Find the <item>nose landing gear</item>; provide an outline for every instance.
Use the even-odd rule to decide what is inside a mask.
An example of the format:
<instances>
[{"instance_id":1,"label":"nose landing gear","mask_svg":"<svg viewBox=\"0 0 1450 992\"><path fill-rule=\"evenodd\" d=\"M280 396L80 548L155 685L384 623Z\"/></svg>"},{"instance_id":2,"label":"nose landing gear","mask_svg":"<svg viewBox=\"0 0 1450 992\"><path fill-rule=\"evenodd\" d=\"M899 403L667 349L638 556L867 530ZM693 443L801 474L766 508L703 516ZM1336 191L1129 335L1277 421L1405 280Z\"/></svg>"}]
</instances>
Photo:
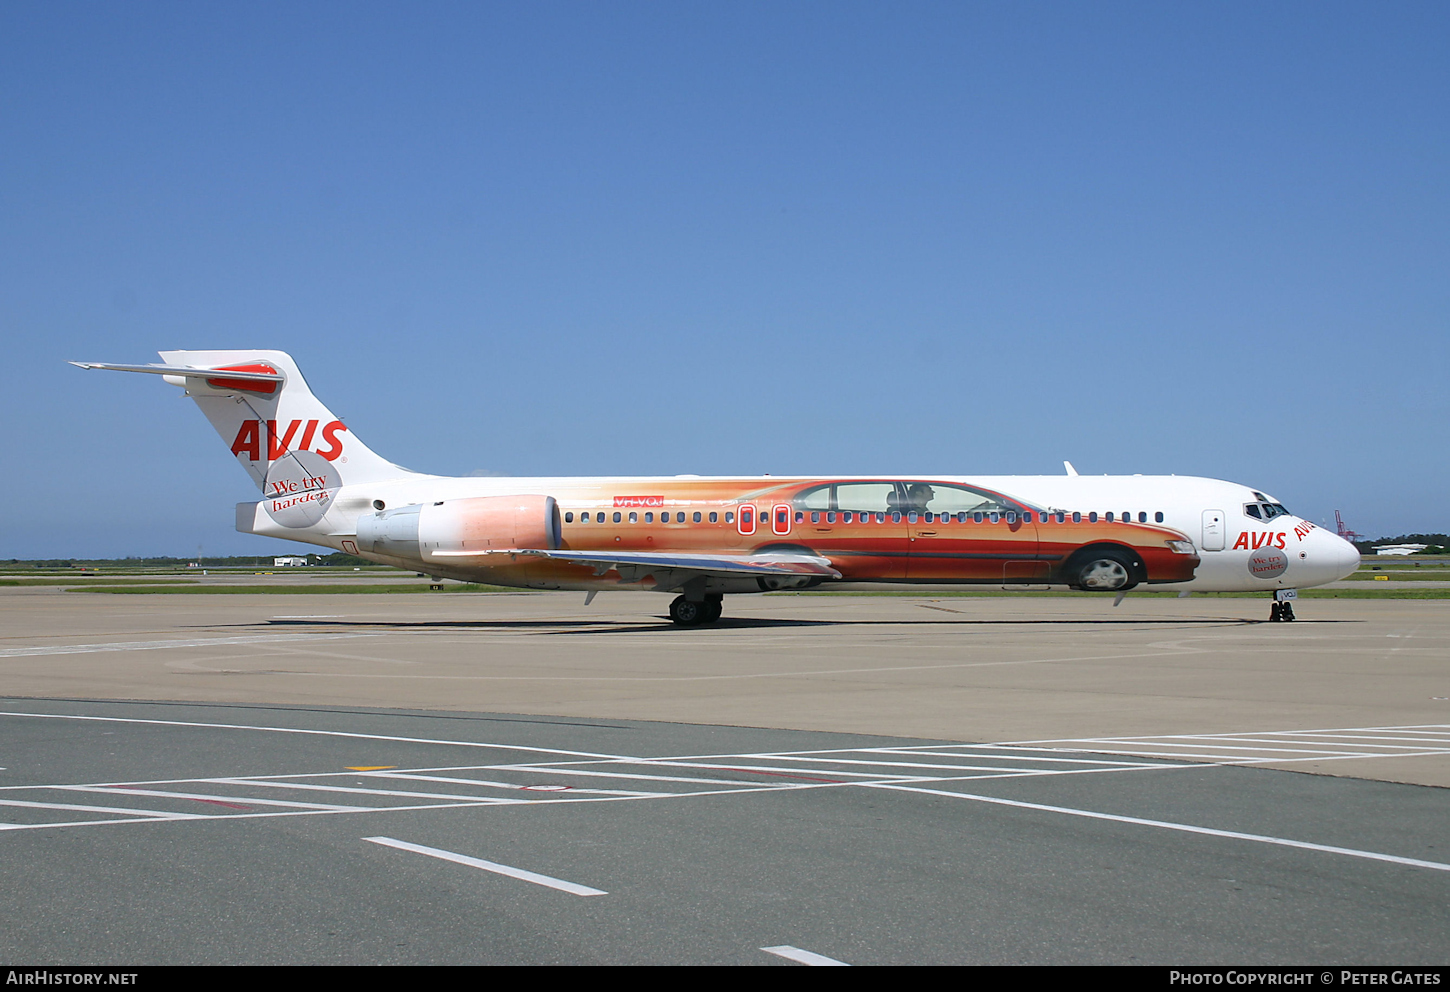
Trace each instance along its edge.
<instances>
[{"instance_id":1,"label":"nose landing gear","mask_svg":"<svg viewBox=\"0 0 1450 992\"><path fill-rule=\"evenodd\" d=\"M1275 600L1271 607L1270 622L1285 622L1294 621L1295 617L1291 602L1286 600L1282 602Z\"/></svg>"}]
</instances>

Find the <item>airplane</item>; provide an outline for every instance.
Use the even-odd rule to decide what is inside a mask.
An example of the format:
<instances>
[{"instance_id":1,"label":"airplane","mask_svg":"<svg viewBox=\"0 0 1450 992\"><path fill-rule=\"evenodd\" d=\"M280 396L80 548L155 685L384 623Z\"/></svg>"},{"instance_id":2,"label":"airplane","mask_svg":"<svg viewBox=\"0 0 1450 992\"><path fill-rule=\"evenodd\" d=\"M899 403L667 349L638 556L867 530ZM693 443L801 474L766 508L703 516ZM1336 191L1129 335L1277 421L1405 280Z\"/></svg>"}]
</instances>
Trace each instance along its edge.
<instances>
[{"instance_id":1,"label":"airplane","mask_svg":"<svg viewBox=\"0 0 1450 992\"><path fill-rule=\"evenodd\" d=\"M1114 594L1115 606L1127 591L1144 585L1180 591L1273 591L1270 621L1291 621L1297 590L1343 579L1360 565L1354 545L1290 512L1270 494L1231 482L1184 476L1080 476L1068 461L1064 476L877 475L826 477L642 477L536 478L444 477L408 471L376 455L314 396L293 359L282 351L161 351L162 364L70 363L85 368L156 374L194 399L264 497L236 505L237 531L318 545L375 562L457 580L523 588L584 591L587 605L600 589L675 593L668 615L681 627L712 623L722 616L724 595L860 582L1036 588L1064 587Z\"/></svg>"}]
</instances>

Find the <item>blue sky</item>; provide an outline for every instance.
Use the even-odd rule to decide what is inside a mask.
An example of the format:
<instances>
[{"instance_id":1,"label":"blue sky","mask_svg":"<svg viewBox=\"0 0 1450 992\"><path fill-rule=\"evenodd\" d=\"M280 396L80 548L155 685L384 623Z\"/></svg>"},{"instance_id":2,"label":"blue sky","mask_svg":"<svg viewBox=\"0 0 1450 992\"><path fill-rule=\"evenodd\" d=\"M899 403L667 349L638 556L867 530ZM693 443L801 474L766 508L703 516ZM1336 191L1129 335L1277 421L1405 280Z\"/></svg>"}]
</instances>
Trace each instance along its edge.
<instances>
[{"instance_id":1,"label":"blue sky","mask_svg":"<svg viewBox=\"0 0 1450 992\"><path fill-rule=\"evenodd\" d=\"M1338 509L1366 534L1449 530L1446 451L1450 228L1450 8L1442 3L761 3L59 4L11 2L0 7L0 325L9 351L0 398L7 466L0 557L267 552L282 544L233 533L231 504L256 495L201 415L158 380L74 370L64 360L155 361L158 348L272 347L293 353L316 391L375 451L415 469L451 474L1055 473L1067 457L1084 473L1180 473L1250 482L1319 522Z\"/></svg>"}]
</instances>

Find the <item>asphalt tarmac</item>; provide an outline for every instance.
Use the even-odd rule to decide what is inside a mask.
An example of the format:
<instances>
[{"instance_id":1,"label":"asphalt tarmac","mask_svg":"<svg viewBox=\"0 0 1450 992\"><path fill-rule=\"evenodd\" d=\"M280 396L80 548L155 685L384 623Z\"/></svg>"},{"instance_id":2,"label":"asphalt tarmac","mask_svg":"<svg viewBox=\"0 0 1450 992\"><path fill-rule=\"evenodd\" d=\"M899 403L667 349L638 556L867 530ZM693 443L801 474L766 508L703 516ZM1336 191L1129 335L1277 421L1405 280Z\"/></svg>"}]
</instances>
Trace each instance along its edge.
<instances>
[{"instance_id":1,"label":"asphalt tarmac","mask_svg":"<svg viewBox=\"0 0 1450 992\"><path fill-rule=\"evenodd\" d=\"M1302 601L1297 624L1259 623L1260 601L1024 599L769 596L733 601L721 626L681 631L659 621L664 597L541 595L118 596L21 590L0 596L0 957L30 963L902 963L1277 963L1444 964L1450 939L1450 766L1450 608L1438 601Z\"/></svg>"}]
</instances>

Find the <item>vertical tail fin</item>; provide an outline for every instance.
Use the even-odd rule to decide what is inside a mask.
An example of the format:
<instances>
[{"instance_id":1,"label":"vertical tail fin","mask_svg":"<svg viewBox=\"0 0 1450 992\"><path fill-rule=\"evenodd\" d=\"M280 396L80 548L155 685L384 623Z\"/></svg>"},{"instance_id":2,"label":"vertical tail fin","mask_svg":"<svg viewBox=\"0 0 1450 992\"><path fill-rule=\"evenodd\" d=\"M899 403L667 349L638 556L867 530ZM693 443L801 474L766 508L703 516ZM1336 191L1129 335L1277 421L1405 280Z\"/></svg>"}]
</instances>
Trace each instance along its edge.
<instances>
[{"instance_id":1,"label":"vertical tail fin","mask_svg":"<svg viewBox=\"0 0 1450 992\"><path fill-rule=\"evenodd\" d=\"M284 352L265 350L160 352L164 365L114 365L98 363L72 363L84 367L159 374L191 396L262 492L270 498L326 491L332 492L344 485L387 481L415 474L380 457L353 435L343 423L314 396L292 358Z\"/></svg>"},{"instance_id":2,"label":"vertical tail fin","mask_svg":"<svg viewBox=\"0 0 1450 992\"><path fill-rule=\"evenodd\" d=\"M395 479L414 474L376 455L314 396L292 358L282 351L171 351L159 353L168 368L279 374L280 382L170 373L166 381L183 386L263 493L272 498L298 484L308 490Z\"/></svg>"}]
</instances>

